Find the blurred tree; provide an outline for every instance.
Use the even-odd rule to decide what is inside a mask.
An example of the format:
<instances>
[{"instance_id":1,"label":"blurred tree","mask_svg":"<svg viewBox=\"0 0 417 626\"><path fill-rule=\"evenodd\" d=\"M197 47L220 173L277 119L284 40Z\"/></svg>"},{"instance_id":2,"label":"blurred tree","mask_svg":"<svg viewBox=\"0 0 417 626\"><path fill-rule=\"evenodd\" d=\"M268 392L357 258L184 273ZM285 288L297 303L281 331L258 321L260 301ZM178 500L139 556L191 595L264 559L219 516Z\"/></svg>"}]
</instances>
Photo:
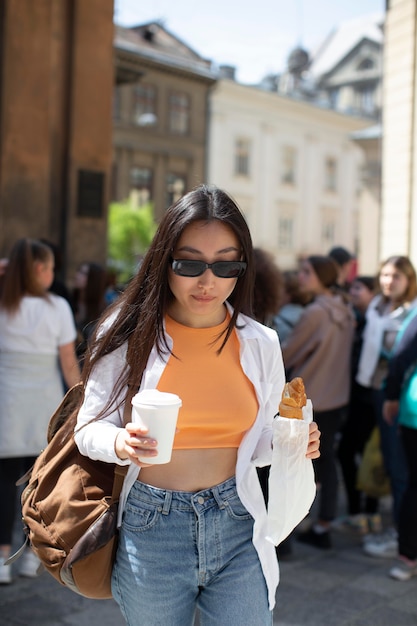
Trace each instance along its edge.
<instances>
[{"instance_id":1,"label":"blurred tree","mask_svg":"<svg viewBox=\"0 0 417 626\"><path fill-rule=\"evenodd\" d=\"M138 207L133 198L122 202L110 204L108 222L109 266L116 270L120 281L124 283L130 280L136 271L141 257L148 247L154 235L157 226L154 220L152 203L147 203Z\"/></svg>"}]
</instances>

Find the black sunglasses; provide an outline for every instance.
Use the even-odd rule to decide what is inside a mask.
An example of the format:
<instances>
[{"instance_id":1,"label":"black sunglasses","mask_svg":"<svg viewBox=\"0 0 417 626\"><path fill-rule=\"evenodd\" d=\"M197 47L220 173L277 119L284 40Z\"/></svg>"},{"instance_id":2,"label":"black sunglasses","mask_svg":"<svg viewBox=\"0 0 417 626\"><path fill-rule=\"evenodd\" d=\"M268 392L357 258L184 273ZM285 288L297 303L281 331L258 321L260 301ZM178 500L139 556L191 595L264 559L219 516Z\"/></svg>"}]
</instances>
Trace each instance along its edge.
<instances>
[{"instance_id":1,"label":"black sunglasses","mask_svg":"<svg viewBox=\"0 0 417 626\"><path fill-rule=\"evenodd\" d=\"M203 261L197 260L179 259L177 260L171 259L172 270L177 275L185 277L197 277L202 275L207 269L211 269L214 275L221 278L236 278L244 274L247 266L246 262L238 261L220 261L209 264Z\"/></svg>"}]
</instances>

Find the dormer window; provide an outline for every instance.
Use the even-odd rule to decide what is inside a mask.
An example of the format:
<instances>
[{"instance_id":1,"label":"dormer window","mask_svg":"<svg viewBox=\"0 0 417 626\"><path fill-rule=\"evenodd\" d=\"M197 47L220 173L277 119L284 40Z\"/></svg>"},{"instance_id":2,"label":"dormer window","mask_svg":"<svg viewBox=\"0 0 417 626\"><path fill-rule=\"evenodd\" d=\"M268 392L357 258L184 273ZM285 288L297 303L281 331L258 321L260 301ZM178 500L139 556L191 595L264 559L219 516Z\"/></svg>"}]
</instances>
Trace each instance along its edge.
<instances>
[{"instance_id":1,"label":"dormer window","mask_svg":"<svg viewBox=\"0 0 417 626\"><path fill-rule=\"evenodd\" d=\"M149 25L144 29L143 34L143 38L147 41L151 43L154 41L156 30L154 25Z\"/></svg>"},{"instance_id":2,"label":"dormer window","mask_svg":"<svg viewBox=\"0 0 417 626\"><path fill-rule=\"evenodd\" d=\"M356 70L360 71L369 70L374 68L375 66L374 60L368 57L363 59L362 60L358 65Z\"/></svg>"}]
</instances>

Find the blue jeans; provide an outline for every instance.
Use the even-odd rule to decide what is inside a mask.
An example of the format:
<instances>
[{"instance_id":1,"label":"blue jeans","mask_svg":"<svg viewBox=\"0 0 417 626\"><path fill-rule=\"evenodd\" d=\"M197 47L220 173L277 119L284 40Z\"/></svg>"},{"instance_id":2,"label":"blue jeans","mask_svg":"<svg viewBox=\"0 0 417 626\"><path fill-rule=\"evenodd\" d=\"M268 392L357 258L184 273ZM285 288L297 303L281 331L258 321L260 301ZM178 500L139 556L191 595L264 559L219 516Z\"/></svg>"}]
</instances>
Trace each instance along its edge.
<instances>
[{"instance_id":1,"label":"blue jeans","mask_svg":"<svg viewBox=\"0 0 417 626\"><path fill-rule=\"evenodd\" d=\"M382 409L385 395L383 390L374 390L374 400L376 411L378 426L380 430L381 446L385 469L390 479L393 504L393 523L398 527L402 499L407 487L408 475L407 465L401 437L400 428L397 421L392 425L387 424L382 416Z\"/></svg>"},{"instance_id":2,"label":"blue jeans","mask_svg":"<svg viewBox=\"0 0 417 626\"><path fill-rule=\"evenodd\" d=\"M272 613L269 609L266 584L256 550L252 544L253 519L241 502L236 491L235 479L231 478L217 486L195 493L159 489L136 481L129 494L124 513L117 555L112 578L112 592L129 626L192 626L197 606L199 610L201 626L229 626L233 624L253 626L272 626Z\"/></svg>"}]
</instances>

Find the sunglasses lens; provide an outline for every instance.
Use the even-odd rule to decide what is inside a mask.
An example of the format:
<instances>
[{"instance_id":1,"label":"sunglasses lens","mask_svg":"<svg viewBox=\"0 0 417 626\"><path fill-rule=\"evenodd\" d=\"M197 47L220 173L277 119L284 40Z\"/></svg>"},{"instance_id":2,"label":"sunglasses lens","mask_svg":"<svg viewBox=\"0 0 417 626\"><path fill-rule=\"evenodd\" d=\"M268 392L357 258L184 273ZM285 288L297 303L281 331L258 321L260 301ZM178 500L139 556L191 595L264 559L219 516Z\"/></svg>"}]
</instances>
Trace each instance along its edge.
<instances>
[{"instance_id":1,"label":"sunglasses lens","mask_svg":"<svg viewBox=\"0 0 417 626\"><path fill-rule=\"evenodd\" d=\"M242 275L246 269L246 263L238 261L221 261L210 264L197 260L178 260L172 260L172 268L175 274L185 277L197 277L202 275L209 266L215 276L223 278L236 278Z\"/></svg>"},{"instance_id":2,"label":"sunglasses lens","mask_svg":"<svg viewBox=\"0 0 417 626\"><path fill-rule=\"evenodd\" d=\"M203 262L195 260L172 260L172 268L174 272L178 275L188 277L195 277L199 276L204 273L207 265Z\"/></svg>"},{"instance_id":3,"label":"sunglasses lens","mask_svg":"<svg viewBox=\"0 0 417 626\"><path fill-rule=\"evenodd\" d=\"M219 277L226 278L234 278L238 277L242 274L246 268L246 264L242 262L236 261L227 261L221 262L221 261L213 264L212 269L214 274Z\"/></svg>"}]
</instances>

